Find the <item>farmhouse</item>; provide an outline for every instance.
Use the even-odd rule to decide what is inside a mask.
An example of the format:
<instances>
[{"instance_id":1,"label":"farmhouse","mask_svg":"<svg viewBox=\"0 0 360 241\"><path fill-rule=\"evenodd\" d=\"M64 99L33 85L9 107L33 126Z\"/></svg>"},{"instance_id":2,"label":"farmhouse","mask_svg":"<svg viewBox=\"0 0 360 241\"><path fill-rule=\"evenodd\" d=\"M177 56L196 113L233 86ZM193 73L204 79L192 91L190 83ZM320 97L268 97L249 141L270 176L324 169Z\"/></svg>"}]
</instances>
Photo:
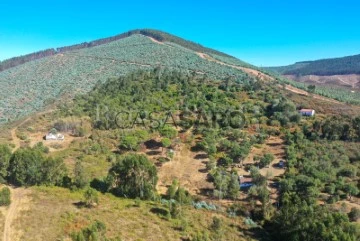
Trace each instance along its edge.
<instances>
[{"instance_id":1,"label":"farmhouse","mask_svg":"<svg viewBox=\"0 0 360 241\"><path fill-rule=\"evenodd\" d=\"M64 140L64 135L60 134L57 134L49 133L45 136L45 140L62 140L60 141Z\"/></svg>"},{"instance_id":2,"label":"farmhouse","mask_svg":"<svg viewBox=\"0 0 360 241\"><path fill-rule=\"evenodd\" d=\"M302 109L298 112L303 116L314 116L315 114L315 110L311 109Z\"/></svg>"}]
</instances>

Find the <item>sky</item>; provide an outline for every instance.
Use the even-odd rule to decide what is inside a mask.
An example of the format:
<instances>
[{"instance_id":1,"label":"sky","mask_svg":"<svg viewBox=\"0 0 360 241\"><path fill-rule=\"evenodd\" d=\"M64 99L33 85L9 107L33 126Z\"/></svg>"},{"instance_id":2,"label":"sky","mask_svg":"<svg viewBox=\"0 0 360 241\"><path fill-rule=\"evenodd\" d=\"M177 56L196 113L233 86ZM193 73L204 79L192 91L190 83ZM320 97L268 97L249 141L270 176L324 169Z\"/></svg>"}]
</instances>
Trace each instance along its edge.
<instances>
[{"instance_id":1,"label":"sky","mask_svg":"<svg viewBox=\"0 0 360 241\"><path fill-rule=\"evenodd\" d=\"M149 28L161 30L227 53L252 64L259 66L275 66L291 64L298 61L337 57L360 54L360 17L359 19L360 2L353 0L336 1L332 0L299 0L295 1L275 0L248 0L218 1L208 0L156 1L86 0L55 0L51 1L39 0L0 0L0 60L25 54L49 48L64 46L111 36L134 29Z\"/></svg>"}]
</instances>

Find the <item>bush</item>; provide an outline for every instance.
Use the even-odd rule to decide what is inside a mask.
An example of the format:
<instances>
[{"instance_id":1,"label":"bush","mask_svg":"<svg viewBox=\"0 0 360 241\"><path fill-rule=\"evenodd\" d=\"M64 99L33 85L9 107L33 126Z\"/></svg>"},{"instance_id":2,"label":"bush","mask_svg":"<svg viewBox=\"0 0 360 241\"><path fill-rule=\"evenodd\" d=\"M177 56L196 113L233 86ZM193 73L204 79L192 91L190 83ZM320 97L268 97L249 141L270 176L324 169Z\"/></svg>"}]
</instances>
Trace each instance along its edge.
<instances>
[{"instance_id":1,"label":"bush","mask_svg":"<svg viewBox=\"0 0 360 241\"><path fill-rule=\"evenodd\" d=\"M98 194L96 190L90 187L89 187L85 190L84 195L84 201L86 206L89 207L97 206L99 202L98 198Z\"/></svg>"},{"instance_id":2,"label":"bush","mask_svg":"<svg viewBox=\"0 0 360 241\"><path fill-rule=\"evenodd\" d=\"M355 222L360 219L360 209L353 207L349 213L348 215L350 220L354 222Z\"/></svg>"},{"instance_id":3,"label":"bush","mask_svg":"<svg viewBox=\"0 0 360 241\"><path fill-rule=\"evenodd\" d=\"M0 192L0 206L9 206L11 202L11 193L9 188L8 187L4 187Z\"/></svg>"}]
</instances>

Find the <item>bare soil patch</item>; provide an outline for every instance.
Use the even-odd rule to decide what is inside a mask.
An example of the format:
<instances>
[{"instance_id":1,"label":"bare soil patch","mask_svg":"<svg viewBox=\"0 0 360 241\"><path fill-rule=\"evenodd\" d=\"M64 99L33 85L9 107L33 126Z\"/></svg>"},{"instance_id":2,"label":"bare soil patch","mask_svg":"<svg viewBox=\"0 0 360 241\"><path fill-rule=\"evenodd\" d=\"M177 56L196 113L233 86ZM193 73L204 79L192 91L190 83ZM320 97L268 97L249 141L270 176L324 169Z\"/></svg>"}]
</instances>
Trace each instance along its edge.
<instances>
[{"instance_id":1,"label":"bare soil patch","mask_svg":"<svg viewBox=\"0 0 360 241\"><path fill-rule=\"evenodd\" d=\"M188 147L184 144L180 144L178 151L175 151L174 158L170 161L162 165L158 172L159 179L157 188L160 193L165 194L168 186L171 185L172 181L175 179L179 180L181 186L188 190L191 194L196 195L200 194L201 190L212 189L214 184L207 182L207 172L205 172L207 159L196 159L196 156L203 153L195 153L190 151Z\"/></svg>"}]
</instances>

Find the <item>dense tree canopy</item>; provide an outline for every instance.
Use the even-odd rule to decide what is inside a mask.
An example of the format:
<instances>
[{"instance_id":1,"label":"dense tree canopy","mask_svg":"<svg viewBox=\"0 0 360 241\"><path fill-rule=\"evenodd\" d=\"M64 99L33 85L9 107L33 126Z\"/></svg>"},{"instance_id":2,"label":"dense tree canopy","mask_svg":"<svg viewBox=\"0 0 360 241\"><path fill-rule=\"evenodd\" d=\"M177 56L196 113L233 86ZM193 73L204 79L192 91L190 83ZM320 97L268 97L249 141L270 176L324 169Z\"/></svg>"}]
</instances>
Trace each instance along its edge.
<instances>
[{"instance_id":1,"label":"dense tree canopy","mask_svg":"<svg viewBox=\"0 0 360 241\"><path fill-rule=\"evenodd\" d=\"M154 197L157 180L157 174L156 167L148 160L146 156L142 155L134 154L129 154L118 158L117 162L113 166L109 171L109 175L113 176L114 183L113 184L113 190L115 194L132 198L136 198L137 197L145 199L149 199Z\"/></svg>"}]
</instances>

